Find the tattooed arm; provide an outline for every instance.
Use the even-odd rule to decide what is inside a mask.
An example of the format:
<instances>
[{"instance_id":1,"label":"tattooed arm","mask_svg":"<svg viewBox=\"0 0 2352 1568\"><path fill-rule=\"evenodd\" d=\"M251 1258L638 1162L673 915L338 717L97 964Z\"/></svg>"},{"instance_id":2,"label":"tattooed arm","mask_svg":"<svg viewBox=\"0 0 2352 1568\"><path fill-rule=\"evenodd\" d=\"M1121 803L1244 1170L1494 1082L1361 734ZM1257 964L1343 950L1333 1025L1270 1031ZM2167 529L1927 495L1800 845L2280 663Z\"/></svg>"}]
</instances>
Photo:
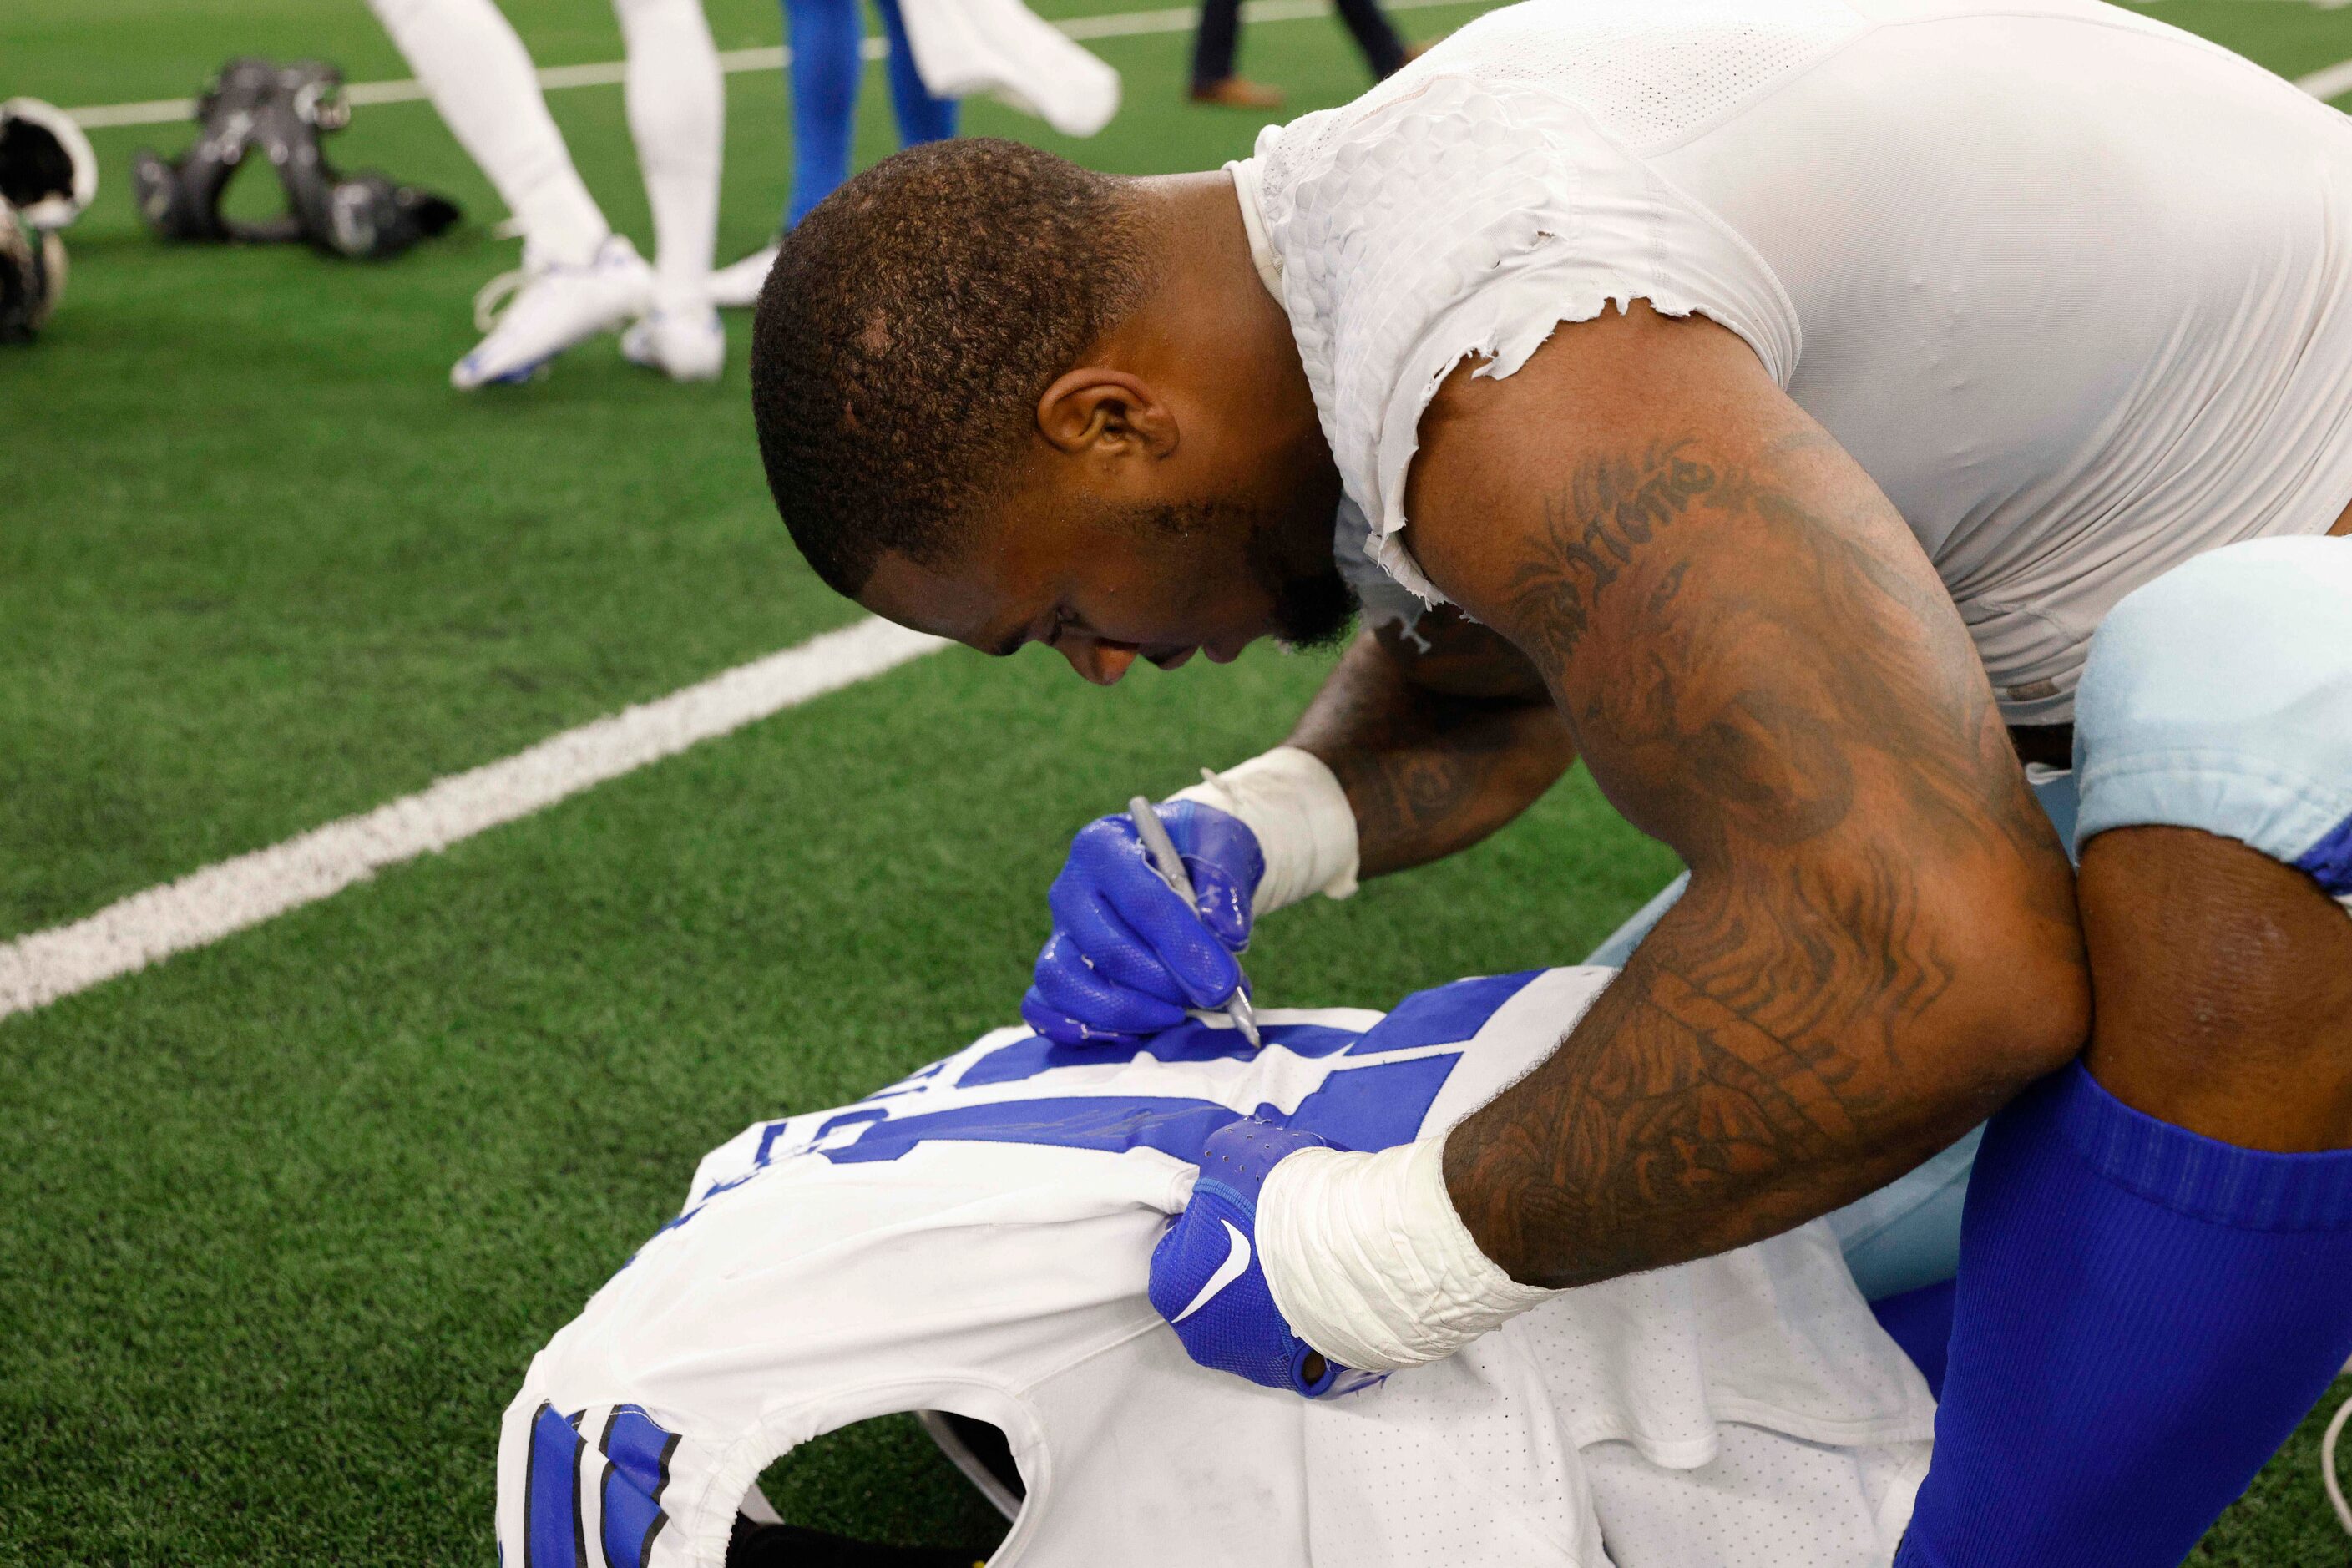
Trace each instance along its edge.
<instances>
[{"instance_id":1,"label":"tattooed arm","mask_svg":"<svg viewBox=\"0 0 2352 1568\"><path fill-rule=\"evenodd\" d=\"M1377 875L1424 863L1464 849L1506 825L1550 787L1575 760L1567 728L1541 677L1510 644L1448 608L1423 614L1412 637L1390 626L1359 635L1287 741L1322 758L1339 777L1356 816L1362 875Z\"/></svg>"},{"instance_id":2,"label":"tattooed arm","mask_svg":"<svg viewBox=\"0 0 2352 1568\"><path fill-rule=\"evenodd\" d=\"M2053 832L2030 798L1975 655L1946 593L1898 515L1859 468L1776 387L1739 340L1705 321L1670 321L1639 308L1562 330L1516 374L1500 380L1455 372L1426 413L1408 501L1415 555L1447 596L1510 640L1539 672L1597 782L1633 823L1675 847L1693 870L1692 887L1546 1064L1457 1128L1444 1151L1448 1190L1482 1249L1521 1281L1563 1287L1706 1255L1780 1231L1860 1195L1951 1139L2080 1047L2088 1011L2068 868Z\"/></svg>"}]
</instances>

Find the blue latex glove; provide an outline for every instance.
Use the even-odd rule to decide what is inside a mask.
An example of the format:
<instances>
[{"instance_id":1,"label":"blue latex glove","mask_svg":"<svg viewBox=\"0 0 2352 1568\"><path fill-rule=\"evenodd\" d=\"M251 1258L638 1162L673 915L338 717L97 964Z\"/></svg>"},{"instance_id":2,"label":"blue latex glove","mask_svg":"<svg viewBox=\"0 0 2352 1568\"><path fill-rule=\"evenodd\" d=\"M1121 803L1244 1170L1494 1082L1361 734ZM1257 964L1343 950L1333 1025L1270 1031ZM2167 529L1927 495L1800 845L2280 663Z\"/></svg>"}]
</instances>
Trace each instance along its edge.
<instances>
[{"instance_id":1,"label":"blue latex glove","mask_svg":"<svg viewBox=\"0 0 2352 1568\"><path fill-rule=\"evenodd\" d=\"M1348 1371L1321 1358L1292 1331L1273 1300L1255 1247L1255 1204L1266 1174L1279 1160L1301 1148L1328 1146L1327 1139L1245 1117L1213 1135L1204 1145L1200 1178L1186 1210L1173 1221L1153 1252L1147 1291L1153 1305L1170 1322L1194 1362L1271 1387L1315 1397L1333 1392Z\"/></svg>"},{"instance_id":2,"label":"blue latex glove","mask_svg":"<svg viewBox=\"0 0 2352 1568\"><path fill-rule=\"evenodd\" d=\"M1061 1044L1129 1044L1184 1022L1187 1008L1214 1009L1234 994L1243 978L1234 955L1246 949L1254 917L1251 901L1265 872L1264 856L1254 834L1234 816L1194 802L1181 801L1155 806L1186 867L1200 902L1196 912L1156 874L1131 822L1124 813L1099 817L1076 835L1067 861L1048 892L1055 929L1037 959L1034 984L1022 1002L1023 1017L1039 1033Z\"/></svg>"}]
</instances>

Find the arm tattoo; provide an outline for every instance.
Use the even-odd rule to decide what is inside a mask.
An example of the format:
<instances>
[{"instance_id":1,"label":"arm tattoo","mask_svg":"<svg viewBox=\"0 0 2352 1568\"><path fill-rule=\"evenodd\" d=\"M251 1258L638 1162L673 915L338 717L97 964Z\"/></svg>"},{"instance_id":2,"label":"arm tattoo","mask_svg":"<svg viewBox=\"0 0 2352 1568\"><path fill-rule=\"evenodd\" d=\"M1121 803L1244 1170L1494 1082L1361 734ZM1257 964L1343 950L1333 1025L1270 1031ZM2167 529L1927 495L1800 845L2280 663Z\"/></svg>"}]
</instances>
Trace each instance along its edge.
<instances>
[{"instance_id":1,"label":"arm tattoo","mask_svg":"<svg viewBox=\"0 0 2352 1568\"><path fill-rule=\"evenodd\" d=\"M1708 499L1718 484L1714 468L1686 457L1689 440L1654 444L1636 461L1603 461L1585 465L1568 487L1544 498L1544 522L1552 547L1545 556L1520 563L1509 589L1515 600L1540 595L1549 602L1540 652L1557 663L1571 658L1589 626L1590 615L1601 595L1616 584L1636 552ZM1654 592L1671 599L1682 577L1679 566Z\"/></svg>"},{"instance_id":2,"label":"arm tattoo","mask_svg":"<svg viewBox=\"0 0 2352 1568\"><path fill-rule=\"evenodd\" d=\"M1703 1256L1773 1234L1860 1195L1960 1133L2022 1081L2006 1060L1971 1079L1906 1056L1920 1028L1958 1028L1942 1013L1958 972L1932 900L1937 867L2050 856L2055 842L2026 790L1964 631L1934 580L1869 542L1888 538L1883 516L1858 529L1821 515L1782 463L1802 460L1800 441L1765 449L1751 470L1702 460L1692 438L1585 464L1542 501L1541 525L1501 573L1497 618L1547 679L1601 786L1637 825L1674 844L1699 871L1689 892L1546 1064L1453 1131L1445 1154L1448 1188L1482 1247L1520 1279L1565 1286ZM2034 913L2071 929L2071 896L2062 879ZM1727 570L1719 536L1749 553Z\"/></svg>"},{"instance_id":3,"label":"arm tattoo","mask_svg":"<svg viewBox=\"0 0 2352 1568\"><path fill-rule=\"evenodd\" d=\"M1352 752L1333 764L1355 814L1368 875L1442 858L1488 835L1517 814L1558 775L1553 768L1528 791L1510 787L1509 775L1530 746L1529 733L1546 715L1530 715L1523 709L1456 700L1428 705L1438 711L1402 716L1412 728L1393 737L1403 743Z\"/></svg>"},{"instance_id":4,"label":"arm tattoo","mask_svg":"<svg viewBox=\"0 0 2352 1568\"><path fill-rule=\"evenodd\" d=\"M1325 759L1339 780L1356 816L1364 874L1375 875L1443 858L1488 836L1543 794L1574 759L1565 723L1544 686L1509 644L1448 610L1423 616L1418 647L1408 647L1402 636L1368 632L1349 649L1290 739Z\"/></svg>"}]
</instances>

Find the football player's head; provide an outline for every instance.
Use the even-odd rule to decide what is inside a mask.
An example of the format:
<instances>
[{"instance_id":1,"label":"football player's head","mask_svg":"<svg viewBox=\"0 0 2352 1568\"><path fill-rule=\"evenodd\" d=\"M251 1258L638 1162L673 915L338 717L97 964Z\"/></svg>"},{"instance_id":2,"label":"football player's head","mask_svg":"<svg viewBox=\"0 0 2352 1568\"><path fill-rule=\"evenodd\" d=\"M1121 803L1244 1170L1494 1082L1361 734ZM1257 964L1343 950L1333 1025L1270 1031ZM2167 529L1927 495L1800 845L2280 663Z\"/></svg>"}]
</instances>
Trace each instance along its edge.
<instances>
[{"instance_id":1,"label":"football player's head","mask_svg":"<svg viewBox=\"0 0 2352 1568\"><path fill-rule=\"evenodd\" d=\"M1141 181L1096 174L1018 143L976 138L912 148L847 183L788 236L759 303L752 357L753 409L772 492L802 552L828 584L888 618L997 653L1047 641L1091 680L1113 681L1139 657L1171 668L1199 651L1227 660L1259 636L1310 644L1337 637L1354 608L1330 553L1339 481L1283 310L1258 280L1229 179L1219 174Z\"/></svg>"}]
</instances>

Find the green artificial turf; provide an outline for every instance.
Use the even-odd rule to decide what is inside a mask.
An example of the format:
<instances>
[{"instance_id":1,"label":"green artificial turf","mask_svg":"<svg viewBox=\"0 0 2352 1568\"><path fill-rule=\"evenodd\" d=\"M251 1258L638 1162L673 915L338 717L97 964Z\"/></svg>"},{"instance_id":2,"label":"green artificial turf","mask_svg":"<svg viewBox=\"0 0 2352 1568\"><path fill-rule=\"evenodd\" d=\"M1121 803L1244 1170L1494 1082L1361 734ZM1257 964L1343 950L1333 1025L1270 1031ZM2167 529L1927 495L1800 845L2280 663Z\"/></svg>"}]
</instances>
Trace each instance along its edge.
<instances>
[{"instance_id":1,"label":"green artificial turf","mask_svg":"<svg viewBox=\"0 0 2352 1568\"><path fill-rule=\"evenodd\" d=\"M0 855L0 939L61 921L220 857L259 847L839 624L856 613L806 574L768 503L751 440L741 355L749 322L734 318L735 364L719 385L674 386L623 363L609 339L568 354L541 384L467 397L447 388L446 368L474 342L468 301L520 249L488 233L503 209L425 104L360 109L333 154L456 194L473 219L461 233L381 267L333 262L296 248L163 248L138 225L125 172L133 147L185 145L178 126L96 132L105 178L98 204L68 237L75 265L65 306L41 340L0 360L13 525L0 538L0 846L41 846L38 853ZM0 92L30 91L65 103L132 101L191 92L236 48L344 60L356 80L406 74L363 6L346 3L305 24L302 7L226 0L202 16L104 0L40 0L0 13ZM1071 142L991 101L970 106L970 130L1018 134L1125 171L1212 165L1248 151L1257 119L1178 105L1186 39L1164 34L1101 42L1126 76L1130 110L1092 142ZM730 76L722 258L762 244L782 203L788 147L779 73ZM550 105L611 220L652 247L617 88L551 93ZM1362 79L1334 23L1283 23L1252 29L1251 55L1311 102L1344 99ZM585 0L511 6L525 33L551 64L613 58L619 46L609 9ZM775 12L741 3L713 7L723 47L776 43ZM877 67L863 103L862 155L877 158L894 144ZM267 171L248 171L234 188L243 200L268 195ZM1411 14L1421 24L1474 14L1454 6Z\"/></svg>"},{"instance_id":2,"label":"green artificial turf","mask_svg":"<svg viewBox=\"0 0 2352 1568\"><path fill-rule=\"evenodd\" d=\"M488 1563L495 1420L532 1352L677 1205L697 1156L752 1119L847 1100L1010 1018L1046 919L1042 896L1073 826L1139 789L1161 790L1277 740L1322 665L1266 651L1094 692L1041 652L1003 665L952 651L820 700L154 970L0 1023L0 1563ZM460 233L380 268L332 263L294 249L163 249L139 229L125 192L131 148L184 144L179 126L97 132L108 185L79 229L67 306L37 345L0 354L7 521L0 525L0 941L390 797L852 618L799 564L761 489L739 359L718 387L669 386L591 344L530 387L467 398L443 378L473 339L467 300L518 248L489 235L499 205L424 104L362 108L334 154L454 192L470 213ZM1460 860L1270 921L1251 967L1266 1003L1383 1005L1417 985L1576 956L1665 878L1671 858L1615 820L1580 773L1513 829ZM326 56L362 81L407 72L354 0L23 0L0 9L0 89L80 105L188 95L232 52ZM909 1542L984 1546L992 1519L906 1421L861 1427L793 1459L770 1482L795 1520ZM1210 166L1248 150L1257 119L1180 105L1187 39L1161 34L1097 43L1125 75L1129 107L1099 139L1075 144L984 102L966 121L1127 172ZM2267 1566L2352 1561L2315 1482L2315 1419L2209 1541L2200 1562ZM765 72L730 77L723 257L761 243L784 195L782 84ZM2258 0L2181 0L2152 8L2294 74L2352 55L2352 16ZM614 224L649 240L617 89L555 92L549 102ZM1362 69L1334 22L1255 26L1244 63L1311 108L1358 89ZM508 8L543 65L615 58L615 25L595 0L512 0ZM775 12L754 0L712 0L722 48L776 43ZM877 74L863 108L861 157L892 145ZM1423 36L1475 13L1460 5L1403 16ZM1050 0L1057 16L1121 8L1120 0Z\"/></svg>"}]
</instances>

